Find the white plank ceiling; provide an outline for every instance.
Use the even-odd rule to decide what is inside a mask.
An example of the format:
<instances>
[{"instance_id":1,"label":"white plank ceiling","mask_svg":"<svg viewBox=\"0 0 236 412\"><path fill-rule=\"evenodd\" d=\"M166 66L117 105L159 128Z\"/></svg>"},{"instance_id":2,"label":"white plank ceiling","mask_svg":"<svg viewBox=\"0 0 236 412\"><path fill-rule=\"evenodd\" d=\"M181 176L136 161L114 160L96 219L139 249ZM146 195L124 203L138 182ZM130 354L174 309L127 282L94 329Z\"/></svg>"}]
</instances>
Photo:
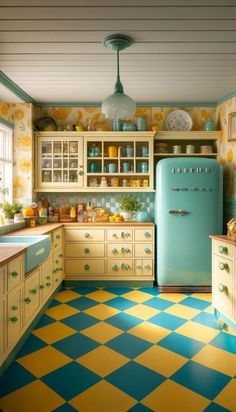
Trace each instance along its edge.
<instances>
[{"instance_id":1,"label":"white plank ceiling","mask_svg":"<svg viewBox=\"0 0 236 412\"><path fill-rule=\"evenodd\" d=\"M113 92L116 73L116 54L103 46L103 39L108 35L118 33L126 34L133 38L135 44L120 53L120 65L121 79L126 93L137 102L210 102L236 90L236 0L75 0L0 0L0 70L37 102L100 102ZM0 97L3 101L3 90L0 86ZM4 98L8 100L5 91Z\"/></svg>"}]
</instances>

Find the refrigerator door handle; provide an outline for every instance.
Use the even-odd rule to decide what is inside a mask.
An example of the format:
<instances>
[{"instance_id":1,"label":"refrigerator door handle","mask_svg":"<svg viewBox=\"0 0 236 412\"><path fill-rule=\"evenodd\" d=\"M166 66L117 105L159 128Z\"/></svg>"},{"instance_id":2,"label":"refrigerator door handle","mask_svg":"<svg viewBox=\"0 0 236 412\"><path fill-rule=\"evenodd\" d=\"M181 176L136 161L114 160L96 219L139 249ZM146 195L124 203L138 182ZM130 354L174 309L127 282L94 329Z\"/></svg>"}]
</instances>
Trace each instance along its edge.
<instances>
[{"instance_id":1,"label":"refrigerator door handle","mask_svg":"<svg viewBox=\"0 0 236 412\"><path fill-rule=\"evenodd\" d=\"M181 209L177 210L168 210L169 215L170 214L183 215L189 213L185 210Z\"/></svg>"}]
</instances>

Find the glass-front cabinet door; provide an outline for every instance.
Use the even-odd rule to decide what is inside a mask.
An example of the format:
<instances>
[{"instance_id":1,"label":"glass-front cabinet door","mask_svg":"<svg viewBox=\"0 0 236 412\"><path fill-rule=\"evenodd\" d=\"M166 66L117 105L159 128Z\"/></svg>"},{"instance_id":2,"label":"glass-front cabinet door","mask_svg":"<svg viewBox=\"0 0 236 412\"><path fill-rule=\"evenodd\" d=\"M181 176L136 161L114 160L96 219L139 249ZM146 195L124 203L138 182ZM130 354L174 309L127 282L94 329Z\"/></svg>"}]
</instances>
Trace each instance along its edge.
<instances>
[{"instance_id":1,"label":"glass-front cabinet door","mask_svg":"<svg viewBox=\"0 0 236 412\"><path fill-rule=\"evenodd\" d=\"M37 133L35 137L37 141L37 151L36 156L37 160L36 171L36 189L47 189L52 191L60 188L65 190L69 190L83 187L84 172L83 165L83 137L81 137L59 133L40 132L42 133Z\"/></svg>"}]
</instances>

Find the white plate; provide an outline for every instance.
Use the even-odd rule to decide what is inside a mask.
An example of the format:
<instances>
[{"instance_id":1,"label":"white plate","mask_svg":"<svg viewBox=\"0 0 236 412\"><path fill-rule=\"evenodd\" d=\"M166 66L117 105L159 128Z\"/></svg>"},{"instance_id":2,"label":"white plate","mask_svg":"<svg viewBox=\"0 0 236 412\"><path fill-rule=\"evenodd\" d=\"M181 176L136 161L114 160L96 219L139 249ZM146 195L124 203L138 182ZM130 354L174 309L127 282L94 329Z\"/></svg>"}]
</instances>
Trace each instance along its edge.
<instances>
[{"instance_id":1,"label":"white plate","mask_svg":"<svg viewBox=\"0 0 236 412\"><path fill-rule=\"evenodd\" d=\"M191 117L186 111L182 110L174 110L169 114L165 120L166 129L172 131L188 131L192 129L193 122Z\"/></svg>"}]
</instances>

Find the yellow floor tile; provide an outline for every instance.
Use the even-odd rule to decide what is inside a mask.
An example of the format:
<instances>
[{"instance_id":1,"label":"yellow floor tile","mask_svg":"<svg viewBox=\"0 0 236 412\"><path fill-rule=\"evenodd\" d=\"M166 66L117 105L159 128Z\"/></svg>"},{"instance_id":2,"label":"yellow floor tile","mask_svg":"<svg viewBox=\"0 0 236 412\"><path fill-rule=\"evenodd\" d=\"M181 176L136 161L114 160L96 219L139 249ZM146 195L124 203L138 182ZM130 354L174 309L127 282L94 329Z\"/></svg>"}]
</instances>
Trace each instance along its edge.
<instances>
[{"instance_id":1,"label":"yellow floor tile","mask_svg":"<svg viewBox=\"0 0 236 412\"><path fill-rule=\"evenodd\" d=\"M152 343L155 343L159 341L171 333L169 330L151 323L147 322L144 322L140 324L129 330L129 334L131 334Z\"/></svg>"},{"instance_id":2,"label":"yellow floor tile","mask_svg":"<svg viewBox=\"0 0 236 412\"><path fill-rule=\"evenodd\" d=\"M123 333L123 331L111 325L109 325L104 322L101 322L97 324L85 329L81 331L81 333L93 339L98 342L103 344L116 337Z\"/></svg>"},{"instance_id":3,"label":"yellow floor tile","mask_svg":"<svg viewBox=\"0 0 236 412\"><path fill-rule=\"evenodd\" d=\"M79 310L74 308L70 306L65 304L63 304L53 307L50 308L45 311L46 314L54 319L59 320L60 320L73 315L80 312L79 311Z\"/></svg>"},{"instance_id":4,"label":"yellow floor tile","mask_svg":"<svg viewBox=\"0 0 236 412\"><path fill-rule=\"evenodd\" d=\"M137 290L133 290L133 291L126 293L122 295L123 298L128 299L135 302L140 303L145 301L149 299L150 299L150 294L148 294L144 292Z\"/></svg>"},{"instance_id":5,"label":"yellow floor tile","mask_svg":"<svg viewBox=\"0 0 236 412\"><path fill-rule=\"evenodd\" d=\"M165 376L166 377L170 377L177 370L190 360L189 359L168 350L159 346L153 346L134 359L134 361Z\"/></svg>"},{"instance_id":6,"label":"yellow floor tile","mask_svg":"<svg viewBox=\"0 0 236 412\"><path fill-rule=\"evenodd\" d=\"M0 401L0 408L5 412L50 412L64 404L64 399L63 399L46 385L40 381L37 380L4 397Z\"/></svg>"},{"instance_id":7,"label":"yellow floor tile","mask_svg":"<svg viewBox=\"0 0 236 412\"><path fill-rule=\"evenodd\" d=\"M97 305L83 311L83 312L92 316L100 320L104 320L121 312L119 310L104 304L97 304Z\"/></svg>"},{"instance_id":8,"label":"yellow floor tile","mask_svg":"<svg viewBox=\"0 0 236 412\"><path fill-rule=\"evenodd\" d=\"M201 312L202 311L189 307L187 307L183 305L176 303L178 304L173 305L163 311L166 312L172 315L178 316L189 320Z\"/></svg>"},{"instance_id":9,"label":"yellow floor tile","mask_svg":"<svg viewBox=\"0 0 236 412\"><path fill-rule=\"evenodd\" d=\"M169 301L177 303L185 299L186 299L187 296L183 294L179 293L160 293L158 296L158 298L165 299L165 300L169 300Z\"/></svg>"},{"instance_id":10,"label":"yellow floor tile","mask_svg":"<svg viewBox=\"0 0 236 412\"><path fill-rule=\"evenodd\" d=\"M140 319L147 320L149 319L160 312L160 311L156 309L142 304L139 304L124 311L125 312L130 315L138 317Z\"/></svg>"},{"instance_id":11,"label":"yellow floor tile","mask_svg":"<svg viewBox=\"0 0 236 412\"><path fill-rule=\"evenodd\" d=\"M101 303L105 302L109 300L117 297L117 295L111 293L103 290L102 289L94 292L90 293L87 295L86 296L90 299L92 299L98 302L102 302Z\"/></svg>"},{"instance_id":12,"label":"yellow floor tile","mask_svg":"<svg viewBox=\"0 0 236 412\"><path fill-rule=\"evenodd\" d=\"M69 301L80 297L81 296L80 294L75 292L71 290L64 290L60 292L55 296L55 298L56 300L64 303Z\"/></svg>"},{"instance_id":13,"label":"yellow floor tile","mask_svg":"<svg viewBox=\"0 0 236 412\"><path fill-rule=\"evenodd\" d=\"M68 402L77 410L81 412L126 412L137 402L134 399L122 391L121 391L106 381L102 380L84 392Z\"/></svg>"},{"instance_id":14,"label":"yellow floor tile","mask_svg":"<svg viewBox=\"0 0 236 412\"><path fill-rule=\"evenodd\" d=\"M218 330L190 321L184 324L175 330L175 332L191 338L195 339L204 343L207 343L220 333Z\"/></svg>"},{"instance_id":15,"label":"yellow floor tile","mask_svg":"<svg viewBox=\"0 0 236 412\"><path fill-rule=\"evenodd\" d=\"M231 380L226 386L219 394L214 400L214 401L223 407L231 411L236 411L236 379Z\"/></svg>"},{"instance_id":16,"label":"yellow floor tile","mask_svg":"<svg viewBox=\"0 0 236 412\"><path fill-rule=\"evenodd\" d=\"M125 364L130 361L128 358L116 352L111 349L104 346L101 346L78 358L77 361L84 366L90 370L91 370L100 376L104 377L111 373Z\"/></svg>"},{"instance_id":17,"label":"yellow floor tile","mask_svg":"<svg viewBox=\"0 0 236 412\"><path fill-rule=\"evenodd\" d=\"M210 302L212 301L212 294L210 293L194 293L190 296L197 299L204 300Z\"/></svg>"},{"instance_id":18,"label":"yellow floor tile","mask_svg":"<svg viewBox=\"0 0 236 412\"><path fill-rule=\"evenodd\" d=\"M211 304L210 306L203 310L203 312L207 312L208 313L213 314L213 308Z\"/></svg>"},{"instance_id":19,"label":"yellow floor tile","mask_svg":"<svg viewBox=\"0 0 236 412\"><path fill-rule=\"evenodd\" d=\"M140 402L152 410L156 412L189 412L187 411L196 412L202 412L210 403L210 401L204 397L170 380L166 380L156 389L152 392L145 398Z\"/></svg>"},{"instance_id":20,"label":"yellow floor tile","mask_svg":"<svg viewBox=\"0 0 236 412\"><path fill-rule=\"evenodd\" d=\"M50 346L47 346L37 351L25 356L21 358L16 361L20 364L38 378L39 378L53 371L58 368L63 366L71 362L71 358L70 358L54 348Z\"/></svg>"},{"instance_id":21,"label":"yellow floor tile","mask_svg":"<svg viewBox=\"0 0 236 412\"><path fill-rule=\"evenodd\" d=\"M192 359L197 362L208 367L228 375L232 377L236 375L236 357L234 354L227 352L223 350L210 345L207 345L197 353Z\"/></svg>"},{"instance_id":22,"label":"yellow floor tile","mask_svg":"<svg viewBox=\"0 0 236 412\"><path fill-rule=\"evenodd\" d=\"M41 339L45 342L49 344L55 343L56 342L77 332L73 329L59 322L55 322L53 323L48 325L41 328L37 329L32 332L33 334Z\"/></svg>"}]
</instances>

